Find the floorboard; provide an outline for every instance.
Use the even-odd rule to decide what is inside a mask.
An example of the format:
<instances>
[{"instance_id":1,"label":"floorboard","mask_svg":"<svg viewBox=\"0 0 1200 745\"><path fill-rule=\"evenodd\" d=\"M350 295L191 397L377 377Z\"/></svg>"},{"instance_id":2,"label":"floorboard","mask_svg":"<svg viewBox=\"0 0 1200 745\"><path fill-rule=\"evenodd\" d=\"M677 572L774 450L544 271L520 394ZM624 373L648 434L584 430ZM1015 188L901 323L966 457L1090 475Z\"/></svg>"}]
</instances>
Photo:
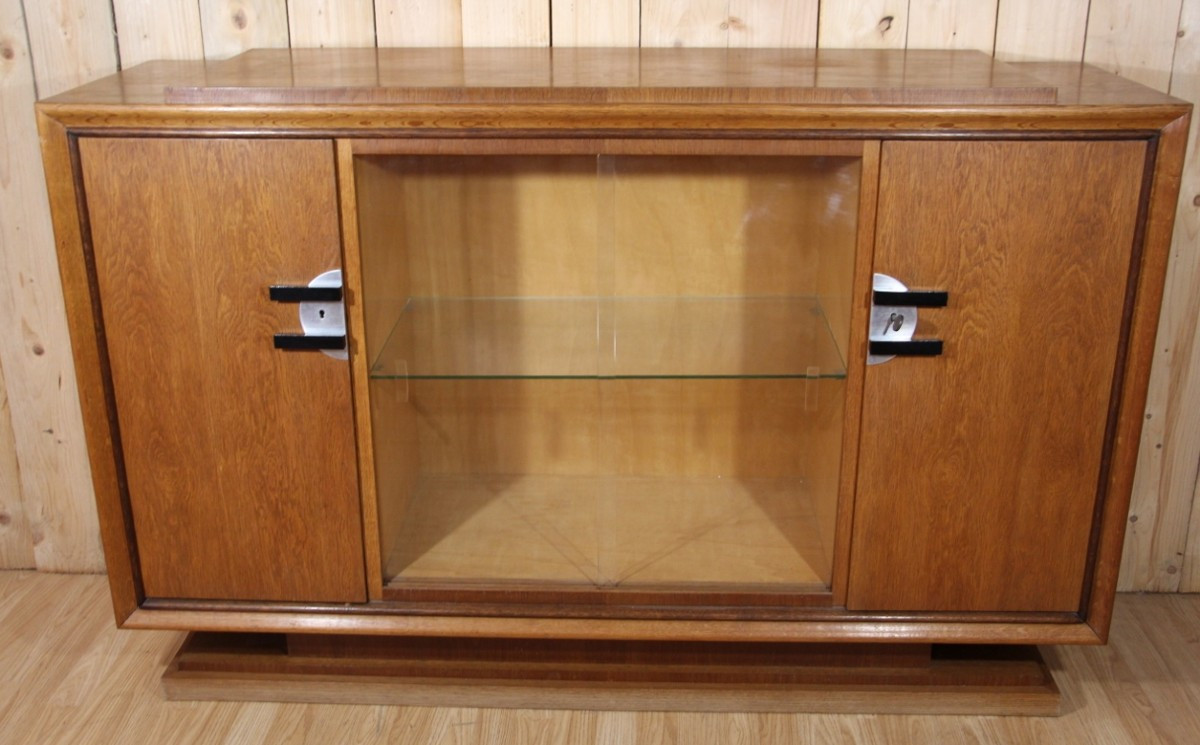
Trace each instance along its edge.
<instances>
[{"instance_id":1,"label":"floorboard","mask_svg":"<svg viewBox=\"0 0 1200 745\"><path fill-rule=\"evenodd\" d=\"M165 702L159 692L159 675L182 638L178 633L115 630L104 577L0 571L0 742L36 745L95 743L439 743L719 743L938 743L942 745L993 743L1126 743L1200 743L1200 595L1123 595L1118 597L1111 642L1107 647L1062 647L1044 651L1064 697L1064 715L1058 718L961 716L629 713L292 704Z\"/></svg>"}]
</instances>

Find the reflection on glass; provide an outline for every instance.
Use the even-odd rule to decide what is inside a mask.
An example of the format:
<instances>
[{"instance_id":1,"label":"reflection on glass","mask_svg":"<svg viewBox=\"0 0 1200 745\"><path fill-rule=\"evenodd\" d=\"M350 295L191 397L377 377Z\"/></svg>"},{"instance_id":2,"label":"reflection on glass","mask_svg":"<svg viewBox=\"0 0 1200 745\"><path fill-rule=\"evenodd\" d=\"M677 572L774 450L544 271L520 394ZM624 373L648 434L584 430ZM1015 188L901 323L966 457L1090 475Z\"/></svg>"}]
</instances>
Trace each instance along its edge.
<instances>
[{"instance_id":1,"label":"reflection on glass","mask_svg":"<svg viewBox=\"0 0 1200 745\"><path fill-rule=\"evenodd\" d=\"M849 157L661 156L404 156L360 156L355 163L376 474L385 577L392 587L509 584L616 589L735 589L827 593L832 563L860 163Z\"/></svg>"}]
</instances>

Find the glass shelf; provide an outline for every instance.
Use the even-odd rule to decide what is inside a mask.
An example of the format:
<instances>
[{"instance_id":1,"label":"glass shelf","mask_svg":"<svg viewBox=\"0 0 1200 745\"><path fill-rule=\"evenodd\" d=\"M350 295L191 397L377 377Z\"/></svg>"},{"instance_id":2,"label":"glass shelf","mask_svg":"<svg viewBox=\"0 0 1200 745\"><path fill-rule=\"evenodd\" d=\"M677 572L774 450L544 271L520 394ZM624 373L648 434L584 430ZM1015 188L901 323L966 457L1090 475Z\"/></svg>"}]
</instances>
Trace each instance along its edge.
<instances>
[{"instance_id":1,"label":"glass shelf","mask_svg":"<svg viewBox=\"0 0 1200 745\"><path fill-rule=\"evenodd\" d=\"M844 378L845 365L830 332L818 299L810 296L781 297L563 298L409 299L379 356L371 366L372 379L566 378Z\"/></svg>"}]
</instances>

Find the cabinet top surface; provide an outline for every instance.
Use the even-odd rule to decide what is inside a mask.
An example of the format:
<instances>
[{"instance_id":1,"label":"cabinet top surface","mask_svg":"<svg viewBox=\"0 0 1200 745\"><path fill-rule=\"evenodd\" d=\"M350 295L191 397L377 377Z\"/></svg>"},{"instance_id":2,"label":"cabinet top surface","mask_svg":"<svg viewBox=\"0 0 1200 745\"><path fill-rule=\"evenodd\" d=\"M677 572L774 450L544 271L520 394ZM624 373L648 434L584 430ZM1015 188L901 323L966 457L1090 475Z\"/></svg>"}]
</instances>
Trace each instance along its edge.
<instances>
[{"instance_id":1,"label":"cabinet top surface","mask_svg":"<svg viewBox=\"0 0 1200 745\"><path fill-rule=\"evenodd\" d=\"M1176 99L1089 66L1072 63L1006 63L976 51L871 50L522 48L368 49L256 49L224 61L151 61L46 100L45 104L73 106L209 106L309 105L372 106L431 104L746 104L958 107L963 106L1041 107L1183 105Z\"/></svg>"}]
</instances>

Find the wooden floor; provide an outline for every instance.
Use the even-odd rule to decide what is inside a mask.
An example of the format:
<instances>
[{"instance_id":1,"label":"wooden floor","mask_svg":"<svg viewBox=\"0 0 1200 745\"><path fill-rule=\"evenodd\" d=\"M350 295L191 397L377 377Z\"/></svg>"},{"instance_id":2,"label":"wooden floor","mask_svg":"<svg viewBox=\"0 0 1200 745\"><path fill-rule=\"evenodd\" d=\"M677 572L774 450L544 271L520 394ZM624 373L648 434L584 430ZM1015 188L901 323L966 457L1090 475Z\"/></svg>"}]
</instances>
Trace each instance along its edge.
<instances>
[{"instance_id":1,"label":"wooden floor","mask_svg":"<svg viewBox=\"0 0 1200 745\"><path fill-rule=\"evenodd\" d=\"M158 677L182 637L176 633L116 631L113 625L104 578L0 571L0 743L48 745L58 743L407 743L767 743L1054 743L1177 743L1181 745L1200 742L1200 595L1120 596L1110 646L1046 650L1064 697L1065 715L1059 718L690 714L433 709L372 706L168 703L159 696Z\"/></svg>"}]
</instances>

